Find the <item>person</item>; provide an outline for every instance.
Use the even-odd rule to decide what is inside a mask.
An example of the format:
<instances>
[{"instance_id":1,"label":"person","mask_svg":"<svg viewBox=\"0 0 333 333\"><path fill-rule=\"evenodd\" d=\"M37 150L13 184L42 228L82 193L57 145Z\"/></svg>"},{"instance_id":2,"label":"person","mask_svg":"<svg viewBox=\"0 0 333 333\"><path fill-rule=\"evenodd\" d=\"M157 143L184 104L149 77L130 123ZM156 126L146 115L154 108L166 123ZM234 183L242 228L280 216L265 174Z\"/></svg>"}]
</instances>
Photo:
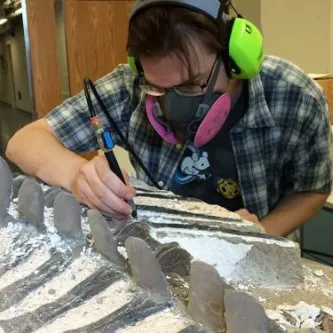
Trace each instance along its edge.
<instances>
[{"instance_id":1,"label":"person","mask_svg":"<svg viewBox=\"0 0 333 333\"><path fill-rule=\"evenodd\" d=\"M211 204L216 204L239 213L242 217L261 224L268 233L285 236L309 220L324 204L332 188L332 140L327 103L322 91L301 69L287 60L262 54L261 35L253 24L239 16L235 18L231 14L230 2L215 0L169 0L168 4L159 0L144 0L135 2L129 26L127 49L131 64L120 64L109 74L95 82L96 88L111 117L149 173L143 171L137 159L130 157L138 177L148 183L184 196L195 197ZM98 155L88 162L78 154L96 150L98 145L91 123L85 95L81 93L65 101L45 116L21 129L11 139L6 150L6 156L28 174L34 175L54 186L60 186L74 194L79 201L91 207L119 218L131 214L131 207L125 202L135 196L135 189L128 184L124 185L110 169L104 156ZM96 107L103 125L110 128L115 143L126 148L101 109Z\"/></svg>"}]
</instances>

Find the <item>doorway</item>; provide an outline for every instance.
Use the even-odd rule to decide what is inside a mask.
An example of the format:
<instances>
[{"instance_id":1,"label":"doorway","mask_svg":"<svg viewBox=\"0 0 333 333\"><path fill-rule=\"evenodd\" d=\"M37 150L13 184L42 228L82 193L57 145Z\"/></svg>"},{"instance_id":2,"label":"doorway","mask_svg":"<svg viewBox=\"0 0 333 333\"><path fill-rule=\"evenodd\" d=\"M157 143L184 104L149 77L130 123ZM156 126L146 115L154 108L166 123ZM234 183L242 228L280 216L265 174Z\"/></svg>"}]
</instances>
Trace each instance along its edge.
<instances>
[{"instance_id":1,"label":"doorway","mask_svg":"<svg viewBox=\"0 0 333 333\"><path fill-rule=\"evenodd\" d=\"M8 65L8 79L10 95L10 103L13 109L16 109L16 91L15 87L14 70L12 55L11 43L10 45L9 41L7 44L6 42L6 54Z\"/></svg>"}]
</instances>

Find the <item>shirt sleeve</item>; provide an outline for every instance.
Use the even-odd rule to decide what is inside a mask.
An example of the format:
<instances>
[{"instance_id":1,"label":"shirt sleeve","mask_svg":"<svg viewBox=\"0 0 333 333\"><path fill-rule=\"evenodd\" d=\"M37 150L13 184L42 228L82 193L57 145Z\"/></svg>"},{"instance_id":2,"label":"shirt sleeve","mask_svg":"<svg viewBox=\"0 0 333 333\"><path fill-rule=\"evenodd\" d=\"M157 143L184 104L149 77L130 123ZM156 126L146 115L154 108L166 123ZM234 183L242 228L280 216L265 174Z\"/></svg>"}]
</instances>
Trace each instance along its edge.
<instances>
[{"instance_id":1,"label":"shirt sleeve","mask_svg":"<svg viewBox=\"0 0 333 333\"><path fill-rule=\"evenodd\" d=\"M44 118L52 128L62 144L68 149L76 153L82 153L92 151L98 149L97 141L90 122L90 114L83 90L79 94L66 100L60 105L47 114ZM94 83L97 91L105 105L110 115L117 125L122 134L126 137L127 130L131 111L131 91L128 90L133 80L133 76L126 65L119 65L113 72L105 76ZM111 128L111 133L115 144L119 143L119 137L112 128L104 113L98 104L92 93L91 96L96 114L99 116L102 123L105 127Z\"/></svg>"},{"instance_id":2,"label":"shirt sleeve","mask_svg":"<svg viewBox=\"0 0 333 333\"><path fill-rule=\"evenodd\" d=\"M318 99L312 97L305 100L308 116L304 119L299 139L290 163L288 163L285 172L288 184L287 194L303 192L313 192L329 194L332 190L333 168L333 143L331 126L329 118L329 110L327 102L324 97Z\"/></svg>"}]
</instances>

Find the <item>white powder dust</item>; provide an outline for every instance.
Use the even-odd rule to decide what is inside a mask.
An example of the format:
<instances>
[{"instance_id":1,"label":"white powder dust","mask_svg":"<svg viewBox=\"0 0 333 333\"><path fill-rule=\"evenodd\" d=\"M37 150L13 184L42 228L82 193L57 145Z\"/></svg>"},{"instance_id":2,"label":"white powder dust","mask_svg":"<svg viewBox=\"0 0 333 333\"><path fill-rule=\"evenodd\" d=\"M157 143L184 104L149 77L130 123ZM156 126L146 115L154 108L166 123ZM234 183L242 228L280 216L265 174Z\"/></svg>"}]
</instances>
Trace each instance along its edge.
<instances>
[{"instance_id":1,"label":"white powder dust","mask_svg":"<svg viewBox=\"0 0 333 333\"><path fill-rule=\"evenodd\" d=\"M0 261L5 261L5 266L10 267L14 264L18 257L28 257L36 248L40 248L43 244L43 240L45 236L41 234L29 237L29 232L32 230L27 230L27 234L22 233L24 225L20 223L15 223L9 222L6 228L0 228L0 240L1 238L0 247ZM24 242L25 246L18 246L14 241L14 239L21 235L19 242ZM26 253L25 251L29 247Z\"/></svg>"},{"instance_id":2,"label":"white powder dust","mask_svg":"<svg viewBox=\"0 0 333 333\"><path fill-rule=\"evenodd\" d=\"M57 230L54 226L54 221L53 208L44 207L44 224L46 228L46 234L43 233L32 235L27 244L31 244L33 249L39 247L44 244L49 248L56 248L60 252L65 252L70 249L70 246L57 234ZM0 244L0 261L1 257L2 249L6 249L6 252L11 254L11 261L14 262L16 257L23 254L21 253L13 253L12 248L14 244L10 244L15 237L22 231L25 226L22 222L21 224L19 214L17 211L17 202L12 201L9 208L8 213L16 219L17 223L10 222L6 228L0 228L0 239L6 240ZM21 249L17 249L17 251L21 251ZM27 232L31 232L28 229ZM6 235L3 238L3 234Z\"/></svg>"},{"instance_id":3,"label":"white powder dust","mask_svg":"<svg viewBox=\"0 0 333 333\"><path fill-rule=\"evenodd\" d=\"M51 187L43 183L40 183L40 185L42 189L42 190L44 193L51 188Z\"/></svg>"},{"instance_id":4,"label":"white powder dust","mask_svg":"<svg viewBox=\"0 0 333 333\"><path fill-rule=\"evenodd\" d=\"M128 257L126 248L122 246L118 246L118 250L121 255L122 255L127 261Z\"/></svg>"},{"instance_id":5,"label":"white powder dust","mask_svg":"<svg viewBox=\"0 0 333 333\"><path fill-rule=\"evenodd\" d=\"M52 206L51 208L45 207L44 210L44 224L46 228L47 234L47 242L46 242L50 249L51 248L56 248L58 251L63 253L70 249L69 245L58 235L58 232L54 225L54 209Z\"/></svg>"},{"instance_id":6,"label":"white powder dust","mask_svg":"<svg viewBox=\"0 0 333 333\"><path fill-rule=\"evenodd\" d=\"M266 310L266 313L269 319L273 320L277 324L278 324L281 329L283 329L283 331L286 331L291 328L300 328L300 323L298 320L295 325L291 324L286 318L280 311Z\"/></svg>"},{"instance_id":7,"label":"white powder dust","mask_svg":"<svg viewBox=\"0 0 333 333\"><path fill-rule=\"evenodd\" d=\"M323 313L329 315L333 317L333 309L329 308L325 306L323 306L322 309Z\"/></svg>"},{"instance_id":8,"label":"white powder dust","mask_svg":"<svg viewBox=\"0 0 333 333\"><path fill-rule=\"evenodd\" d=\"M86 240L87 239L88 241L90 246L94 245L93 244L93 241L87 236L90 235L91 237L91 229L89 223L88 218L86 215L85 217L81 217L81 223L83 234ZM85 212L85 208L82 208L81 216Z\"/></svg>"},{"instance_id":9,"label":"white powder dust","mask_svg":"<svg viewBox=\"0 0 333 333\"><path fill-rule=\"evenodd\" d=\"M294 247L299 246L291 241L285 240L287 241L282 241L271 239L261 237L245 236L230 233L222 232L217 231L217 232L198 230L193 229L189 230L189 229L176 230L173 228L163 228L163 232L157 228L152 228L152 233L151 231L152 236L156 234L156 237L160 237L162 233L168 234L177 234L181 237L188 237L201 239L203 237L208 237L213 239L222 238L241 238L244 242L258 243L262 243L274 245L274 244L283 247Z\"/></svg>"},{"instance_id":10,"label":"white powder dust","mask_svg":"<svg viewBox=\"0 0 333 333\"><path fill-rule=\"evenodd\" d=\"M319 277L323 277L325 275L323 271L321 270L316 270L313 272L315 276Z\"/></svg>"},{"instance_id":11,"label":"white powder dust","mask_svg":"<svg viewBox=\"0 0 333 333\"><path fill-rule=\"evenodd\" d=\"M218 238L206 236L195 237L192 233L178 233L171 229L167 230L163 229L163 234L157 230L151 230L152 237L164 243L171 242L178 242L181 247L189 252L195 259L203 261L215 267L219 273L221 277L227 278L231 278L234 270L238 262L245 258L246 254L251 250L252 245L242 244L233 244Z\"/></svg>"},{"instance_id":12,"label":"white powder dust","mask_svg":"<svg viewBox=\"0 0 333 333\"><path fill-rule=\"evenodd\" d=\"M128 283L124 281L117 281L101 293L93 297L77 308L71 310L50 324L41 328L33 333L61 333L68 330L74 330L98 321L120 308L130 301L133 296L132 294L128 292Z\"/></svg>"},{"instance_id":13,"label":"white powder dust","mask_svg":"<svg viewBox=\"0 0 333 333\"><path fill-rule=\"evenodd\" d=\"M28 276L34 272L48 260L51 258L50 253L44 249L39 250L35 253L29 259L18 266L13 268L9 270L1 277L0 282L0 290L12 284L21 279L23 279Z\"/></svg>"},{"instance_id":14,"label":"white powder dust","mask_svg":"<svg viewBox=\"0 0 333 333\"><path fill-rule=\"evenodd\" d=\"M180 331L186 327L191 324L190 321L183 318L179 315L177 315L168 309L160 313L152 315L146 318L140 322L136 325L128 328L117 330L116 333L161 333L159 332L168 333L175 333Z\"/></svg>"},{"instance_id":15,"label":"white powder dust","mask_svg":"<svg viewBox=\"0 0 333 333\"><path fill-rule=\"evenodd\" d=\"M7 227L3 228L0 228L0 241L1 239L0 246L0 260L2 260L8 257L11 253L11 249L12 249L14 245L13 240L17 235L19 235L23 227L22 225L10 222Z\"/></svg>"},{"instance_id":16,"label":"white powder dust","mask_svg":"<svg viewBox=\"0 0 333 333\"><path fill-rule=\"evenodd\" d=\"M304 274L304 283L306 290L314 291L318 290L322 290L323 294L331 298L333 297L333 287L331 282L332 282L330 278L324 274L324 275L319 277L314 274L314 270L305 265L302 265Z\"/></svg>"},{"instance_id":17,"label":"white powder dust","mask_svg":"<svg viewBox=\"0 0 333 333\"><path fill-rule=\"evenodd\" d=\"M231 218L240 219L239 215L233 212L227 210L221 206L208 204L202 201L184 201L172 200L149 197L136 197L134 202L138 205L144 205L156 207L162 207L170 209L174 209L178 210L182 212L188 212L196 214L200 214L210 216L221 217L221 219L226 218Z\"/></svg>"},{"instance_id":18,"label":"white powder dust","mask_svg":"<svg viewBox=\"0 0 333 333\"><path fill-rule=\"evenodd\" d=\"M266 313L269 319L273 320L283 328L285 329L287 327L291 327L293 326L283 315L280 311L268 310L270 309L266 310Z\"/></svg>"},{"instance_id":19,"label":"white powder dust","mask_svg":"<svg viewBox=\"0 0 333 333\"><path fill-rule=\"evenodd\" d=\"M48 282L35 290L20 302L11 307L0 314L0 320L6 320L25 314L23 313L31 312L37 309L41 306L55 301L64 295L77 285L90 276L100 265L83 255L76 260L62 273L58 275Z\"/></svg>"},{"instance_id":20,"label":"white powder dust","mask_svg":"<svg viewBox=\"0 0 333 333\"><path fill-rule=\"evenodd\" d=\"M289 327L299 328L303 329L310 328L316 328L320 326L321 322L320 318L321 313L333 313L333 310L327 307L318 308L314 305L310 305L302 301L295 305L281 305L277 306L276 310L265 310L268 317L278 323L281 328L285 329Z\"/></svg>"},{"instance_id":21,"label":"white powder dust","mask_svg":"<svg viewBox=\"0 0 333 333\"><path fill-rule=\"evenodd\" d=\"M189 216L181 216L181 221L177 221L174 219L176 215L164 213L158 213L150 211L139 211L139 214L140 218L147 218L149 222L154 223L161 223L178 224L182 224L187 221L190 225L194 221L193 217ZM221 222L217 222L221 227L226 226L241 227L251 226L252 225L246 222L242 222L224 221L221 218ZM211 223L211 219L203 217L195 217L195 222L198 222Z\"/></svg>"},{"instance_id":22,"label":"white powder dust","mask_svg":"<svg viewBox=\"0 0 333 333\"><path fill-rule=\"evenodd\" d=\"M317 307L313 305L309 305L306 303L302 301L301 301L295 306L284 305L280 305L276 308L279 310L283 310L292 312L301 319L299 321L303 321L307 319L314 319L318 317L320 313L320 308Z\"/></svg>"},{"instance_id":23,"label":"white powder dust","mask_svg":"<svg viewBox=\"0 0 333 333\"><path fill-rule=\"evenodd\" d=\"M18 211L17 210L17 206L18 206L17 202L17 198L14 199L14 200L10 202L10 205L7 211L7 213L16 219L18 219L19 215Z\"/></svg>"}]
</instances>

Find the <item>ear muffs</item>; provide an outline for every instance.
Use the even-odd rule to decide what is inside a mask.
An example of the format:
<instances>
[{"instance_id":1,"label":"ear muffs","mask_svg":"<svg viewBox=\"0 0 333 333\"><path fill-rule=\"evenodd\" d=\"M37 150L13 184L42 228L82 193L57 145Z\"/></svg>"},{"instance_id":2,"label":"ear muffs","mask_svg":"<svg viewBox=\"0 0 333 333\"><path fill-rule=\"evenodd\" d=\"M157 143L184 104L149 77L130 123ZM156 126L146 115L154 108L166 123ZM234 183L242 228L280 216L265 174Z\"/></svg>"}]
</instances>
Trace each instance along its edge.
<instances>
[{"instance_id":1,"label":"ear muffs","mask_svg":"<svg viewBox=\"0 0 333 333\"><path fill-rule=\"evenodd\" d=\"M263 38L261 33L257 27L254 24L247 20L237 13L238 14L237 18L225 18L228 31L226 43L227 45L226 52L223 52L223 58L229 78L242 79L250 79L259 74L264 57L263 52ZM143 69L139 60L129 55L128 58L128 62L133 72L137 75L143 75Z\"/></svg>"},{"instance_id":2,"label":"ear muffs","mask_svg":"<svg viewBox=\"0 0 333 333\"><path fill-rule=\"evenodd\" d=\"M135 57L128 55L127 58L128 63L133 73L137 76L142 76L143 74L143 69L141 63Z\"/></svg>"},{"instance_id":3,"label":"ear muffs","mask_svg":"<svg viewBox=\"0 0 333 333\"><path fill-rule=\"evenodd\" d=\"M228 60L227 65L229 73L228 73L231 78L244 79L249 79L254 77L259 73L264 58L263 51L263 38L261 33L257 27L249 21L243 18L235 18L230 21L231 28L229 36L228 51Z\"/></svg>"}]
</instances>

